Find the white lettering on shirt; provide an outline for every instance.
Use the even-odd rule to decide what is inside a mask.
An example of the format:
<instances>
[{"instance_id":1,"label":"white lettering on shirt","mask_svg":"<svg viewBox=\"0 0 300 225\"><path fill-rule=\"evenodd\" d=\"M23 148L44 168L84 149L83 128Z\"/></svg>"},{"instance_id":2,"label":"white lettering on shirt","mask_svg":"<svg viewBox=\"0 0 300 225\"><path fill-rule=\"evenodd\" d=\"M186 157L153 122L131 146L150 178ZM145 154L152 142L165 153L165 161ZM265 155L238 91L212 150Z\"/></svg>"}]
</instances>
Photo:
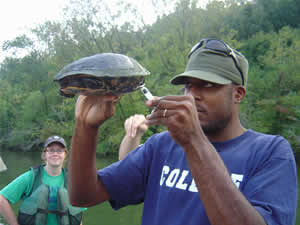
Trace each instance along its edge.
<instances>
[{"instance_id":1,"label":"white lettering on shirt","mask_svg":"<svg viewBox=\"0 0 300 225\"><path fill-rule=\"evenodd\" d=\"M193 178L190 186L188 190L191 192L198 192L198 190L195 183L194 179Z\"/></svg>"},{"instance_id":2,"label":"white lettering on shirt","mask_svg":"<svg viewBox=\"0 0 300 225\"><path fill-rule=\"evenodd\" d=\"M165 166L167 165L163 166L162 173L161 172L160 186L162 186L166 178L166 176L169 172L170 170L169 166Z\"/></svg>"},{"instance_id":3,"label":"white lettering on shirt","mask_svg":"<svg viewBox=\"0 0 300 225\"><path fill-rule=\"evenodd\" d=\"M165 185L166 187L179 189L184 190L186 190L190 192L198 192L198 191L197 187L193 178L191 181L187 182L190 179L187 179L188 175L189 175L190 171L186 170L181 170L177 168L171 170L169 166L165 165L164 165L162 169L160 181L160 186L161 186ZM231 176L232 180L237 187L239 188L240 185L243 180L244 176L244 175L240 174L236 174L232 173Z\"/></svg>"},{"instance_id":4,"label":"white lettering on shirt","mask_svg":"<svg viewBox=\"0 0 300 225\"><path fill-rule=\"evenodd\" d=\"M166 186L171 187L173 187L175 184L177 180L180 170L179 169L176 169L172 170L166 181Z\"/></svg>"},{"instance_id":5,"label":"white lettering on shirt","mask_svg":"<svg viewBox=\"0 0 300 225\"><path fill-rule=\"evenodd\" d=\"M164 185L170 188L173 188L175 185L175 188L183 190L187 190L188 185L189 186L188 191L193 192L198 192L198 190L195 184L194 178L193 180L188 183L187 181L186 183L186 178L190 172L187 170L174 169L171 171L169 170L171 170L169 166L165 165L162 169L160 181L160 186L162 186Z\"/></svg>"},{"instance_id":6,"label":"white lettering on shirt","mask_svg":"<svg viewBox=\"0 0 300 225\"><path fill-rule=\"evenodd\" d=\"M176 185L176 188L183 189L181 190L186 190L188 184L186 183L184 183L184 181L189 172L190 171L184 170L183 170L181 174L181 176L179 180Z\"/></svg>"},{"instance_id":7,"label":"white lettering on shirt","mask_svg":"<svg viewBox=\"0 0 300 225\"><path fill-rule=\"evenodd\" d=\"M232 180L237 187L239 188L240 184L243 180L243 177L245 177L241 174L236 174L232 173L231 176Z\"/></svg>"}]
</instances>

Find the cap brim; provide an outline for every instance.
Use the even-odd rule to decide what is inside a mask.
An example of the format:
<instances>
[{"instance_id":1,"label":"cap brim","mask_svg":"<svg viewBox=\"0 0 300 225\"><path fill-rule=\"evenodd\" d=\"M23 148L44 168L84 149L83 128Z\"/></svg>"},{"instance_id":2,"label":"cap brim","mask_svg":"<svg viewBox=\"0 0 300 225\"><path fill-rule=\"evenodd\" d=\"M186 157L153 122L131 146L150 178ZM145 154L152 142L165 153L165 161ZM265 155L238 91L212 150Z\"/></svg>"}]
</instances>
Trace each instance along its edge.
<instances>
[{"instance_id":1,"label":"cap brim","mask_svg":"<svg viewBox=\"0 0 300 225\"><path fill-rule=\"evenodd\" d=\"M197 70L191 70L189 71L185 71L184 73L180 74L177 75L170 80L170 83L174 85L176 85L185 84L187 78L194 78L203 80L219 84L224 85L232 83L232 81L222 77L216 74L210 72Z\"/></svg>"}]
</instances>

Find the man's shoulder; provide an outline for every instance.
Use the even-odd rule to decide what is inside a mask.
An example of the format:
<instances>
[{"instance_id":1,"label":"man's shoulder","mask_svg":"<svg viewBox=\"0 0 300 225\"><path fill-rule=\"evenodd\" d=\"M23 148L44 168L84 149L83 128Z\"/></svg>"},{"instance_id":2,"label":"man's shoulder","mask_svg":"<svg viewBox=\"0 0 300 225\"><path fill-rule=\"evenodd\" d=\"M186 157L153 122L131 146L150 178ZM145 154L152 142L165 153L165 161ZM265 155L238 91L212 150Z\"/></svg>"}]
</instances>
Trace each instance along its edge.
<instances>
[{"instance_id":1,"label":"man's shoulder","mask_svg":"<svg viewBox=\"0 0 300 225\"><path fill-rule=\"evenodd\" d=\"M173 140L170 135L168 131L163 131L158 133L157 133L153 135L149 138L149 140L154 141L158 141L162 140L167 141L173 141Z\"/></svg>"},{"instance_id":2,"label":"man's shoulder","mask_svg":"<svg viewBox=\"0 0 300 225\"><path fill-rule=\"evenodd\" d=\"M251 138L250 137L248 141L252 143L250 146L256 146L257 150L259 147L260 151L270 152L269 153L274 157L284 159L293 159L293 151L290 144L283 136L279 135L267 134L251 130L249 130Z\"/></svg>"},{"instance_id":3,"label":"man's shoulder","mask_svg":"<svg viewBox=\"0 0 300 225\"><path fill-rule=\"evenodd\" d=\"M247 134L246 134L249 141L256 141L260 143L271 142L277 142L286 141L287 143L287 140L283 137L279 135L268 134L256 131L250 129L246 131Z\"/></svg>"},{"instance_id":4,"label":"man's shoulder","mask_svg":"<svg viewBox=\"0 0 300 225\"><path fill-rule=\"evenodd\" d=\"M177 146L177 143L173 140L168 131L162 131L164 132L157 133L151 136L146 142L149 147L149 144L156 149L160 149L171 148L171 149Z\"/></svg>"}]
</instances>

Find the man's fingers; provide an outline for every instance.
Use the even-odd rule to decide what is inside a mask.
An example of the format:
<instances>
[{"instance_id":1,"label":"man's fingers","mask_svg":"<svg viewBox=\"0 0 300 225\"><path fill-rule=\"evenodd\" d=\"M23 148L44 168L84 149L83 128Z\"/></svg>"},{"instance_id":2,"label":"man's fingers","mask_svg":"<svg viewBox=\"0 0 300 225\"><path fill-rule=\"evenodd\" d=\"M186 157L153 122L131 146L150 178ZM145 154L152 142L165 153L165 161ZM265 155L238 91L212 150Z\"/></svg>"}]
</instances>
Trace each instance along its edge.
<instances>
[{"instance_id":1,"label":"man's fingers","mask_svg":"<svg viewBox=\"0 0 300 225\"><path fill-rule=\"evenodd\" d=\"M111 102L115 103L119 102L122 96L111 95L108 95L104 96L104 101L107 102L111 101Z\"/></svg>"},{"instance_id":2,"label":"man's fingers","mask_svg":"<svg viewBox=\"0 0 300 225\"><path fill-rule=\"evenodd\" d=\"M165 110L165 109L170 110L176 110L174 111L180 110L184 110L193 108L195 105L195 101L193 97L191 96L163 96L165 97L161 97L159 100L155 100L149 101L146 103L148 107L152 107L153 108L151 114L152 115L157 116L161 116L159 117L166 115L166 113L168 114Z\"/></svg>"},{"instance_id":3,"label":"man's fingers","mask_svg":"<svg viewBox=\"0 0 300 225\"><path fill-rule=\"evenodd\" d=\"M162 118L162 119L172 117L170 116L174 115L174 112L179 110L181 109L174 110L176 109L163 108L161 109L156 109L156 110L151 112L151 114L147 115L146 119L149 120L153 119Z\"/></svg>"}]
</instances>

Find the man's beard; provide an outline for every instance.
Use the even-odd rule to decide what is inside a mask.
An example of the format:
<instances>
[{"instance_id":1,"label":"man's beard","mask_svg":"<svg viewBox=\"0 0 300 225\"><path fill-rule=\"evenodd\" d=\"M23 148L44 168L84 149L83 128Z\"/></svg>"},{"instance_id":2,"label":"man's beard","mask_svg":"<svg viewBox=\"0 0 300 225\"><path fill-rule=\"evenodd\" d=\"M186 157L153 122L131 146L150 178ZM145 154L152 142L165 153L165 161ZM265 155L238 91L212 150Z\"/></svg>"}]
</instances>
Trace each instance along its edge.
<instances>
[{"instance_id":1,"label":"man's beard","mask_svg":"<svg viewBox=\"0 0 300 225\"><path fill-rule=\"evenodd\" d=\"M220 134L226 128L228 124L231 120L232 118L232 114L229 114L225 116L227 117L221 118L223 119L216 120L206 125L202 125L202 128L206 136L215 136Z\"/></svg>"},{"instance_id":2,"label":"man's beard","mask_svg":"<svg viewBox=\"0 0 300 225\"><path fill-rule=\"evenodd\" d=\"M214 120L207 124L202 125L202 128L206 136L216 136L222 133L232 119L232 109L228 107L226 111L226 109L224 109L224 112L228 112L225 114L221 118ZM228 91L228 96L226 100L226 104L227 106L231 106L232 104L232 97L233 90L232 85L231 87Z\"/></svg>"}]
</instances>

